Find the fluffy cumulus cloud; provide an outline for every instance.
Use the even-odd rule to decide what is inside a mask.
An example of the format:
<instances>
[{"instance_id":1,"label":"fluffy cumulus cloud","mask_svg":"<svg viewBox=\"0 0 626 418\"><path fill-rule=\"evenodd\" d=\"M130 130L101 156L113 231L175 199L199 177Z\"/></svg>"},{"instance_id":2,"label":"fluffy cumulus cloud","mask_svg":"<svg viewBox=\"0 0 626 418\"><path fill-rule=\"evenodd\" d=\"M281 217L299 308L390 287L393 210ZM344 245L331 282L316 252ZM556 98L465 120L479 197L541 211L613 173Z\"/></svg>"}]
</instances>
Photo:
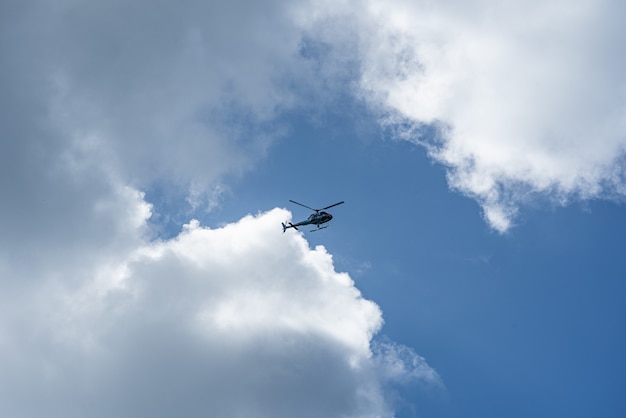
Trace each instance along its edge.
<instances>
[{"instance_id":1,"label":"fluffy cumulus cloud","mask_svg":"<svg viewBox=\"0 0 626 418\"><path fill-rule=\"evenodd\" d=\"M175 239L143 244L130 251L92 265L93 270L77 284L54 280L21 300L19 313L3 303L1 375L0 413L4 416L96 417L181 416L252 417L380 417L393 415L383 390L387 383L408 378L438 385L438 376L421 358L406 348L389 343L371 346L372 338L383 324L379 306L363 298L348 275L335 272L331 257L322 246L311 250L302 236L295 234L282 235L277 225L291 215L283 209L277 209L261 215L248 217L219 229L204 228L192 220ZM59 263L59 271L73 271Z\"/></svg>"},{"instance_id":2,"label":"fluffy cumulus cloud","mask_svg":"<svg viewBox=\"0 0 626 418\"><path fill-rule=\"evenodd\" d=\"M511 226L519 207L536 198L546 198L551 202L566 203L572 199L621 198L625 195L624 151L626 141L626 61L621 53L625 48L626 31L620 17L626 12L620 1L532 1L516 4L487 1L371 1L364 2L328 2L301 16L304 26L331 42L352 43L361 73L357 90L364 99L383 112L383 121L403 138L425 145L434 159L447 167L450 186L476 199L483 207L486 220L496 230L505 231ZM440 133L432 138L432 127Z\"/></svg>"}]
</instances>

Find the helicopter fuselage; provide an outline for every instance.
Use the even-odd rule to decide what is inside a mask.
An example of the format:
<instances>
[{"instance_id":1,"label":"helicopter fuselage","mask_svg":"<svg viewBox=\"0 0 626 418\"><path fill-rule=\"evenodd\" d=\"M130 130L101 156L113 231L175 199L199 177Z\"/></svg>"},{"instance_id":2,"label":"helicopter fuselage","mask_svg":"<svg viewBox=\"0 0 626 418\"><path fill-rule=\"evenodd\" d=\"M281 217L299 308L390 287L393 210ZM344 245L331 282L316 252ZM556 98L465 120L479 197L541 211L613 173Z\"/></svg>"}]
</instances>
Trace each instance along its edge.
<instances>
[{"instance_id":1,"label":"helicopter fuselage","mask_svg":"<svg viewBox=\"0 0 626 418\"><path fill-rule=\"evenodd\" d=\"M320 212L311 214L307 220L296 223L291 225L296 226L314 225L318 226L328 222L332 219L332 215L327 212Z\"/></svg>"},{"instance_id":2,"label":"helicopter fuselage","mask_svg":"<svg viewBox=\"0 0 626 418\"><path fill-rule=\"evenodd\" d=\"M309 224L320 225L330 221L332 219L332 215L331 214L327 212L322 211L320 212L311 214L306 222Z\"/></svg>"}]
</instances>

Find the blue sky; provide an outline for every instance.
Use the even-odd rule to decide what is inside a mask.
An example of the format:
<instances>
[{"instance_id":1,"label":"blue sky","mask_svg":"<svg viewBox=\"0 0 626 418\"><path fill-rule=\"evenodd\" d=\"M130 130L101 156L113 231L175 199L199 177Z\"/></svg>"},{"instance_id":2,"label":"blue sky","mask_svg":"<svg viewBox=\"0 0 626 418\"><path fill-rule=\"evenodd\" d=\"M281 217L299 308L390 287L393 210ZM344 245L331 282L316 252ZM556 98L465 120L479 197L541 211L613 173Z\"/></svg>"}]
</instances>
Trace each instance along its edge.
<instances>
[{"instance_id":1,"label":"blue sky","mask_svg":"<svg viewBox=\"0 0 626 418\"><path fill-rule=\"evenodd\" d=\"M276 418L342 418L624 416L626 377L625 236L626 60L614 51L624 50L623 3L610 1L529 1L519 5L477 1L271 1L267 2L139 1L46 2L36 1L0 5L0 52L5 58L0 78L0 256L0 415L20 417L153 417L158 416ZM289 199L319 208L341 201L328 228L318 232L281 230L280 222L306 220L310 212Z\"/></svg>"},{"instance_id":2,"label":"blue sky","mask_svg":"<svg viewBox=\"0 0 626 418\"><path fill-rule=\"evenodd\" d=\"M343 199L347 203L330 211L336 216L328 231L305 234L311 246L322 244L333 254L337 270L349 272L364 295L381 306L386 324L380 334L418 350L442 376L446 390L431 391L415 385L397 388L403 396L397 416L519 416L588 415L619 416L625 408L620 392L626 377L623 298L626 287L622 279L626 266L621 253L625 243L625 213L620 203L595 201L556 207L546 204L527 209L510 232L500 234L487 227L475 202L448 189L443 168L429 161L423 148L393 139L372 124L366 132L352 123L355 113L350 112L313 124L300 122L289 141L280 142L252 177L235 185L221 207L207 216L207 222L229 221L245 214L254 201L271 203L281 197L322 199L321 206ZM299 221L309 215L306 210L284 202ZM368 119L366 114L356 113L357 120Z\"/></svg>"}]
</instances>

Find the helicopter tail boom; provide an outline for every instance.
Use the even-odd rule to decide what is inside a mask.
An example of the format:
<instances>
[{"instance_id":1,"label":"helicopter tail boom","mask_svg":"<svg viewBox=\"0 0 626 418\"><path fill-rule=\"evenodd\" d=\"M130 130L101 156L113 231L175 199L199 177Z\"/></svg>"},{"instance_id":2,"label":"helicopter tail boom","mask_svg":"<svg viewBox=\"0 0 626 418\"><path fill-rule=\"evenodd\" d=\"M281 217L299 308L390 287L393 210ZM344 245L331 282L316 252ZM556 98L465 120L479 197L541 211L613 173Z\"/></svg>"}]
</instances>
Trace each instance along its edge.
<instances>
[{"instance_id":1,"label":"helicopter tail boom","mask_svg":"<svg viewBox=\"0 0 626 418\"><path fill-rule=\"evenodd\" d=\"M296 229L294 230L298 230L298 229L293 223L289 222L288 221L289 226L286 226L285 223L282 223L283 230L283 234L286 230L286 229L291 228L289 227Z\"/></svg>"}]
</instances>

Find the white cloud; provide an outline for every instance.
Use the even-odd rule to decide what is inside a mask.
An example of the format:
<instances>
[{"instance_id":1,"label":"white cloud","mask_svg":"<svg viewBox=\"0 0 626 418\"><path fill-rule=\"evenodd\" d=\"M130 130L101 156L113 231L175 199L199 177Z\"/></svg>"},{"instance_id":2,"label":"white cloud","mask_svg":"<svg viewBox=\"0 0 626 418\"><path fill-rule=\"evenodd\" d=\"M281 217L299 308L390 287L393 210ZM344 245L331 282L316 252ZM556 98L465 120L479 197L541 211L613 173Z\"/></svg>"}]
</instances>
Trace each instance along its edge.
<instances>
[{"instance_id":1,"label":"white cloud","mask_svg":"<svg viewBox=\"0 0 626 418\"><path fill-rule=\"evenodd\" d=\"M0 412L6 416L153 416L158 415L275 417L378 417L394 415L384 396L383 385L390 378L411 378L438 384L438 376L423 360L401 347L385 344L381 354L372 354L371 341L382 325L381 310L373 303L363 298L348 275L335 272L331 257L322 246L311 250L300 234L282 234L279 224L291 215L284 210L277 209L255 217L250 216L219 229L203 228L194 220L173 240L146 243L114 260L101 261L77 286L63 282L46 285L24 296L19 307L5 304L1 323L2 373L0 380ZM60 260L55 268L73 270Z\"/></svg>"},{"instance_id":2,"label":"white cloud","mask_svg":"<svg viewBox=\"0 0 626 418\"><path fill-rule=\"evenodd\" d=\"M513 4L490 1L374 1L325 3L302 17L302 26L332 42L354 42L355 61L361 62L360 91L365 99L388 115L385 123L405 127L402 137L428 146L432 157L447 167L450 186L476 199L483 207L486 219L495 230L505 231L511 226L520 205L539 196L562 204L574 198L588 199L625 195L625 178L623 162L626 137L626 59L618 52L625 49L626 34L622 20L625 5L616 1L535 1ZM442 128L440 141L434 143L418 135L422 124L436 124ZM326 27L334 21L333 30Z\"/></svg>"}]
</instances>

